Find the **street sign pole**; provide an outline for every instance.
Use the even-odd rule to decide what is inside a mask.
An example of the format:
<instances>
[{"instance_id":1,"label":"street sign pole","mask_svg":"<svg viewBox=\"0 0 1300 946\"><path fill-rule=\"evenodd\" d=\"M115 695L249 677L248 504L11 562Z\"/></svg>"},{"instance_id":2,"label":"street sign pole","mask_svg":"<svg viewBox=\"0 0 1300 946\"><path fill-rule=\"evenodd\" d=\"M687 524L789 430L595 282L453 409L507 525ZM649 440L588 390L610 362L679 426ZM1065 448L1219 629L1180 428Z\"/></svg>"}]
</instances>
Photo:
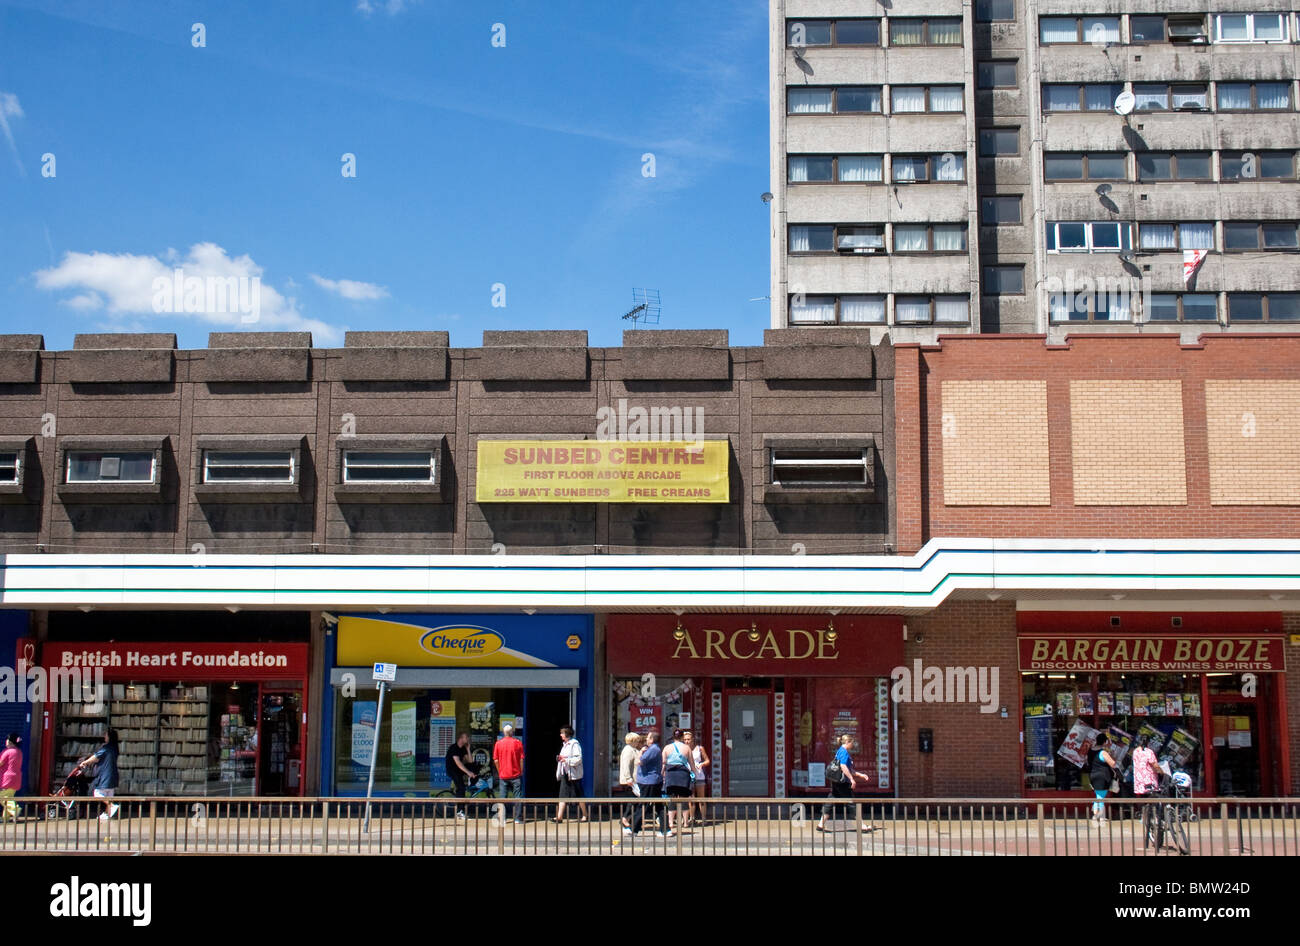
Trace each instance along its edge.
<instances>
[{"instance_id":1,"label":"street sign pole","mask_svg":"<svg viewBox=\"0 0 1300 946\"><path fill-rule=\"evenodd\" d=\"M378 683L379 692L366 796L366 806L363 824L363 833L368 833L371 815L371 802L383 714L384 699L388 683L395 682L396 664L376 663L373 669L373 677Z\"/></svg>"}]
</instances>

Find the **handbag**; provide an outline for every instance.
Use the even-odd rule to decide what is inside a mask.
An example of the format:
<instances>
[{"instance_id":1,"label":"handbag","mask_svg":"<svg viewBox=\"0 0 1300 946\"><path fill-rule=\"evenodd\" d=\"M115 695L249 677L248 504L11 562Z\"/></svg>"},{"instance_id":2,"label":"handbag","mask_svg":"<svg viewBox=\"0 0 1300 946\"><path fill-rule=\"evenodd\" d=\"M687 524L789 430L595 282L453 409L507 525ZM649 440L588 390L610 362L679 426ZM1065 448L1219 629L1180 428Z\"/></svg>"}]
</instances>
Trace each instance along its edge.
<instances>
[{"instance_id":1,"label":"handbag","mask_svg":"<svg viewBox=\"0 0 1300 946\"><path fill-rule=\"evenodd\" d=\"M826 767L826 775L829 780L837 783L844 780L844 776L842 768L838 760L833 757Z\"/></svg>"}]
</instances>

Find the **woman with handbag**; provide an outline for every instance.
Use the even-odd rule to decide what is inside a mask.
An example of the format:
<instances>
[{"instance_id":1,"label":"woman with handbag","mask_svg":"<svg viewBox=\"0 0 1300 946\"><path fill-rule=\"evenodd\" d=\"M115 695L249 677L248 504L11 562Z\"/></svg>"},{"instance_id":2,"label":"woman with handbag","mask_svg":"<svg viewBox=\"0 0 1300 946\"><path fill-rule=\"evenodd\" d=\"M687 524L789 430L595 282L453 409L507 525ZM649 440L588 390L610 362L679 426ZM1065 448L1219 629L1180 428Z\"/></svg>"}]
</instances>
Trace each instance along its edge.
<instances>
[{"instance_id":1,"label":"woman with handbag","mask_svg":"<svg viewBox=\"0 0 1300 946\"><path fill-rule=\"evenodd\" d=\"M690 749L683 741L683 731L679 728L673 731L672 740L663 750L663 778L666 794L671 798L689 798L693 779L696 773L696 765ZM668 836L676 834L678 824L684 825L686 815L680 803L668 810Z\"/></svg>"},{"instance_id":2,"label":"woman with handbag","mask_svg":"<svg viewBox=\"0 0 1300 946\"><path fill-rule=\"evenodd\" d=\"M1104 801L1112 785L1117 783L1120 775L1119 768L1108 750L1109 739L1105 733L1098 733L1093 747L1088 753L1090 783L1094 791L1096 799L1093 804L1091 820L1099 826L1106 824L1108 819L1104 818Z\"/></svg>"},{"instance_id":3,"label":"woman with handbag","mask_svg":"<svg viewBox=\"0 0 1300 946\"><path fill-rule=\"evenodd\" d=\"M552 819L555 823L563 822L568 804L564 799L572 798L582 799L583 760L580 745L575 738L572 728L566 726L561 729L560 734L563 743L560 752L556 755L557 766L556 775L559 789L558 793L561 800L558 805L556 817ZM581 813L580 822L588 822L588 811L584 801L579 800L576 803Z\"/></svg>"},{"instance_id":4,"label":"woman with handbag","mask_svg":"<svg viewBox=\"0 0 1300 946\"><path fill-rule=\"evenodd\" d=\"M865 787L869 779L864 773L856 773L853 767L851 753L856 743L850 734L842 734L839 738L839 746L831 762L827 767L827 779L830 785L831 798L852 798L854 788L859 779ZM816 831L825 831L825 823L828 816L833 817L832 805L828 804L823 806L820 818L816 826ZM862 832L869 832L876 830L875 826L863 822L859 825Z\"/></svg>"}]
</instances>

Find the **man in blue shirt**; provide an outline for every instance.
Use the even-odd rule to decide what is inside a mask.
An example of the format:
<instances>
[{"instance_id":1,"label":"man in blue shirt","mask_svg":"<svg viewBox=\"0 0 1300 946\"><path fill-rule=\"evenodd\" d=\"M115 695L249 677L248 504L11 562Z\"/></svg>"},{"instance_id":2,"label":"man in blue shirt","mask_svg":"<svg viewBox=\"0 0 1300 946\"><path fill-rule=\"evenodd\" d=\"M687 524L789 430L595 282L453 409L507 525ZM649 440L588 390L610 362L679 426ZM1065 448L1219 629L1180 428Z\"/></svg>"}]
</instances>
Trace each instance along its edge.
<instances>
[{"instance_id":1,"label":"man in blue shirt","mask_svg":"<svg viewBox=\"0 0 1300 946\"><path fill-rule=\"evenodd\" d=\"M646 734L644 747L639 754L635 774L635 779L641 801L637 803L630 828L623 828L623 834L635 834L642 829L647 806L646 799L659 799L662 795L662 774L663 762L662 751L658 744L659 732L652 730ZM654 817L660 821L661 827L659 834L663 835L662 824L663 804L654 804Z\"/></svg>"}]
</instances>

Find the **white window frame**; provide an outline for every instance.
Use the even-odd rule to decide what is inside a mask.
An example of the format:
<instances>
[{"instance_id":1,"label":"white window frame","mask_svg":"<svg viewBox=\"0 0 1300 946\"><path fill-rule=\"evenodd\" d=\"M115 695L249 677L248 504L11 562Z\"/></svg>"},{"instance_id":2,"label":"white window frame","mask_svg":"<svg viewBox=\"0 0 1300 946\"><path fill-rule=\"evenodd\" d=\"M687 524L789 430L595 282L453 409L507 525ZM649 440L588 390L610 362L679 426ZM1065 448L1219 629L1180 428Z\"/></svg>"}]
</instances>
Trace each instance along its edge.
<instances>
[{"instance_id":1,"label":"white window frame","mask_svg":"<svg viewBox=\"0 0 1300 946\"><path fill-rule=\"evenodd\" d=\"M436 482L436 467L437 459L433 450L376 450L375 449L343 450L343 483L355 485L378 484L432 484ZM395 468L410 469L418 468L421 464L408 462L385 462L353 463L351 458L355 455L365 454L394 457L413 454L427 457L428 478L420 479L403 478L399 479L378 479L372 478L354 479L349 475L354 467L369 469L391 469Z\"/></svg>"},{"instance_id":2,"label":"white window frame","mask_svg":"<svg viewBox=\"0 0 1300 946\"><path fill-rule=\"evenodd\" d=\"M86 484L97 485L122 483L140 485L151 485L157 482L157 456L155 452L144 450L114 450L79 449L67 451L65 457L64 484ZM115 457L120 461L124 457L134 455L148 455L150 459L150 471L148 479L105 478L102 474L104 458ZM72 471L74 459L86 455L99 455L101 459L101 474L98 478L88 479L72 479Z\"/></svg>"},{"instance_id":3,"label":"white window frame","mask_svg":"<svg viewBox=\"0 0 1300 946\"><path fill-rule=\"evenodd\" d=\"M851 450L778 448L773 447L770 452L770 478L772 485L784 488L797 487L861 487L865 488L871 485L870 477L871 451L864 446L857 457L794 458L790 457L783 458L780 454L802 453L849 454ZM779 474L781 469L796 470L802 468L840 469L861 471L861 480L782 479Z\"/></svg>"},{"instance_id":4,"label":"white window frame","mask_svg":"<svg viewBox=\"0 0 1300 946\"><path fill-rule=\"evenodd\" d=\"M1047 251L1050 253L1120 253L1132 249L1132 239L1131 226L1124 221L1054 221L1049 224L1053 227L1053 248ZM1062 249L1060 240L1059 229L1062 225L1070 226L1081 224L1085 227L1085 247ZM1116 227L1120 245L1114 248L1107 246L1097 248L1094 237L1094 226ZM1125 226L1129 226L1127 239L1125 235Z\"/></svg>"},{"instance_id":5,"label":"white window frame","mask_svg":"<svg viewBox=\"0 0 1300 946\"><path fill-rule=\"evenodd\" d=\"M203 449L202 454L202 484L206 486L225 486L243 484L267 484L292 485L297 483L298 469L293 450L219 449ZM255 462L227 463L218 460L216 468L281 468L287 466L289 474L287 479L277 478L242 478L212 479L213 457L219 458L223 455L262 455L268 459L277 457L277 462ZM278 461L279 457L284 457L284 462Z\"/></svg>"},{"instance_id":6,"label":"white window frame","mask_svg":"<svg viewBox=\"0 0 1300 946\"><path fill-rule=\"evenodd\" d=\"M1285 12L1251 13L1221 12L1213 14L1213 42L1228 44L1255 43L1285 43L1290 41L1290 14ZM1246 16L1247 37L1243 39L1222 39L1220 24L1223 16ZM1276 39L1257 39L1255 20L1256 16L1272 18L1276 17L1280 18L1282 33L1281 37Z\"/></svg>"}]
</instances>

